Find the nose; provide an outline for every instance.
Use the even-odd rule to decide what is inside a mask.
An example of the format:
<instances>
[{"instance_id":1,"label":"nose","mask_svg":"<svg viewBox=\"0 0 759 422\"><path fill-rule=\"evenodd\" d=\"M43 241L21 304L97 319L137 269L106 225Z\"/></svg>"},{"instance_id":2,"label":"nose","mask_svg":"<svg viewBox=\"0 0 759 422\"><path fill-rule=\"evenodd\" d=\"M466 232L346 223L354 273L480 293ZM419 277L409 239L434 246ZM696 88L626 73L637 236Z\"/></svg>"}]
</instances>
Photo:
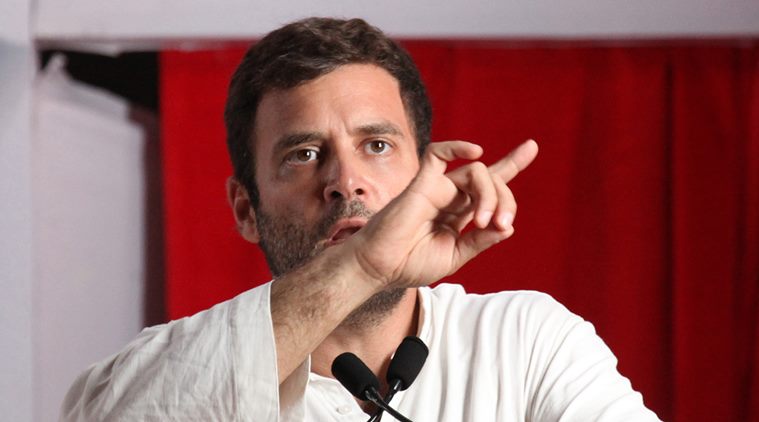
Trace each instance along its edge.
<instances>
[{"instance_id":1,"label":"nose","mask_svg":"<svg viewBox=\"0 0 759 422\"><path fill-rule=\"evenodd\" d=\"M351 200L364 197L367 193L368 185L367 176L358 158L347 154L341 155L333 155L326 164L324 169L325 175L325 186L323 194L324 198L327 203L341 199L350 201Z\"/></svg>"}]
</instances>

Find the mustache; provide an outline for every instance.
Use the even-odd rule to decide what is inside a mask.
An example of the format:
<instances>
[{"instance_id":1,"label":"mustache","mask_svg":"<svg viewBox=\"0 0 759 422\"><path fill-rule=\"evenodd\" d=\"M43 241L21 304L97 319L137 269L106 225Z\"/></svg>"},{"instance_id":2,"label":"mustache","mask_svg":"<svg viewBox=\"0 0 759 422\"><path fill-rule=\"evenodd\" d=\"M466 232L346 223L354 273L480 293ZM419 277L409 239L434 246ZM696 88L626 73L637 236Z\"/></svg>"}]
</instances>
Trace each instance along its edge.
<instances>
[{"instance_id":1,"label":"mustache","mask_svg":"<svg viewBox=\"0 0 759 422\"><path fill-rule=\"evenodd\" d=\"M330 229L336 222L342 219L354 217L371 218L375 213L375 211L369 209L362 201L354 199L350 201L344 201L336 202L329 210L326 216L319 223L316 230L317 238L323 238L327 236Z\"/></svg>"}]
</instances>

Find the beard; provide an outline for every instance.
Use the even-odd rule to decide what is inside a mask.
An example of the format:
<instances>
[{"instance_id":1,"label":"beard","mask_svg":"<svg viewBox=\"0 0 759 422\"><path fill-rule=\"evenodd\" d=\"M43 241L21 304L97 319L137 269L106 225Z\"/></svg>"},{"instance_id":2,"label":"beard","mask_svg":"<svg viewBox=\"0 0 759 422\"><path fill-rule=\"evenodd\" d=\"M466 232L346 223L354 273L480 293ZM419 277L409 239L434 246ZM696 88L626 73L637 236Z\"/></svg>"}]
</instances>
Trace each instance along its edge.
<instances>
[{"instance_id":1,"label":"beard","mask_svg":"<svg viewBox=\"0 0 759 422\"><path fill-rule=\"evenodd\" d=\"M272 273L275 278L301 267L324 250L330 229L339 219L354 217L371 218L374 212L366 208L363 202L357 200L336 202L325 216L312 227L309 227L301 221L289 219L264 212L259 205L255 210L258 232L260 237L259 246L262 250ZM403 287L379 292L371 297L347 316L340 326L357 330L377 325L390 312L396 307L407 292Z\"/></svg>"}]
</instances>

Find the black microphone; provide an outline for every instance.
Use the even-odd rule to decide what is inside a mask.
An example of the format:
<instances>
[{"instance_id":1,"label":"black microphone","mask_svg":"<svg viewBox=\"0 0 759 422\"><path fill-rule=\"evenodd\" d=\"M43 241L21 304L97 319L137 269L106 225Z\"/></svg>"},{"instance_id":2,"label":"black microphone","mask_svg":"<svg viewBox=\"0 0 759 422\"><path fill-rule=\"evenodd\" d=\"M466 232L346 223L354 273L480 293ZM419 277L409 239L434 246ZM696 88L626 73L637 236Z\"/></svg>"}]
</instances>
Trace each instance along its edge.
<instances>
[{"instance_id":1,"label":"black microphone","mask_svg":"<svg viewBox=\"0 0 759 422\"><path fill-rule=\"evenodd\" d=\"M370 399L365 395L370 389L379 390L379 381L373 372L353 353L347 352L338 356L333 362L331 370L336 379L353 395L358 398L365 401Z\"/></svg>"},{"instance_id":2,"label":"black microphone","mask_svg":"<svg viewBox=\"0 0 759 422\"><path fill-rule=\"evenodd\" d=\"M386 378L391 387L392 394L398 391L406 390L413 382L416 378L425 362L429 352L427 347L422 340L414 336L407 336L398 347L394 356L389 365Z\"/></svg>"},{"instance_id":3,"label":"black microphone","mask_svg":"<svg viewBox=\"0 0 759 422\"><path fill-rule=\"evenodd\" d=\"M384 402L378 391L379 387L379 381L372 371L353 353L347 352L338 356L333 362L331 370L336 379L352 394L361 400L370 401L383 410L387 412L397 419L402 422L413 422L393 409Z\"/></svg>"},{"instance_id":4,"label":"black microphone","mask_svg":"<svg viewBox=\"0 0 759 422\"><path fill-rule=\"evenodd\" d=\"M407 390L416 378L425 362L429 352L427 347L422 340L414 336L407 336L398 347L389 365L386 378L390 388L384 399L385 403L389 403L397 392ZM382 412L382 407L369 419L369 422L376 422L381 420Z\"/></svg>"}]
</instances>

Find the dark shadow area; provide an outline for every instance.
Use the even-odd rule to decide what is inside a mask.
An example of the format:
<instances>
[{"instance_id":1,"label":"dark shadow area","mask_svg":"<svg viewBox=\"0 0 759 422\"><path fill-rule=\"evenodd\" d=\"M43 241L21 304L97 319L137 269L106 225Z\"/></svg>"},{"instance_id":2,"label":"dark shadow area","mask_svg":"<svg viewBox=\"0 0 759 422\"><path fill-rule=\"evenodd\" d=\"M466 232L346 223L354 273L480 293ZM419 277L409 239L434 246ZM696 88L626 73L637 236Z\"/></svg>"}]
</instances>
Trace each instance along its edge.
<instances>
[{"instance_id":1,"label":"dark shadow area","mask_svg":"<svg viewBox=\"0 0 759 422\"><path fill-rule=\"evenodd\" d=\"M40 62L43 69L52 56L57 53L65 55L67 59L66 71L75 79L93 86L103 88L128 100L132 105L142 107L152 111L158 114L158 52L125 53L115 56L107 56L95 54L60 50L45 50L40 53Z\"/></svg>"}]
</instances>

